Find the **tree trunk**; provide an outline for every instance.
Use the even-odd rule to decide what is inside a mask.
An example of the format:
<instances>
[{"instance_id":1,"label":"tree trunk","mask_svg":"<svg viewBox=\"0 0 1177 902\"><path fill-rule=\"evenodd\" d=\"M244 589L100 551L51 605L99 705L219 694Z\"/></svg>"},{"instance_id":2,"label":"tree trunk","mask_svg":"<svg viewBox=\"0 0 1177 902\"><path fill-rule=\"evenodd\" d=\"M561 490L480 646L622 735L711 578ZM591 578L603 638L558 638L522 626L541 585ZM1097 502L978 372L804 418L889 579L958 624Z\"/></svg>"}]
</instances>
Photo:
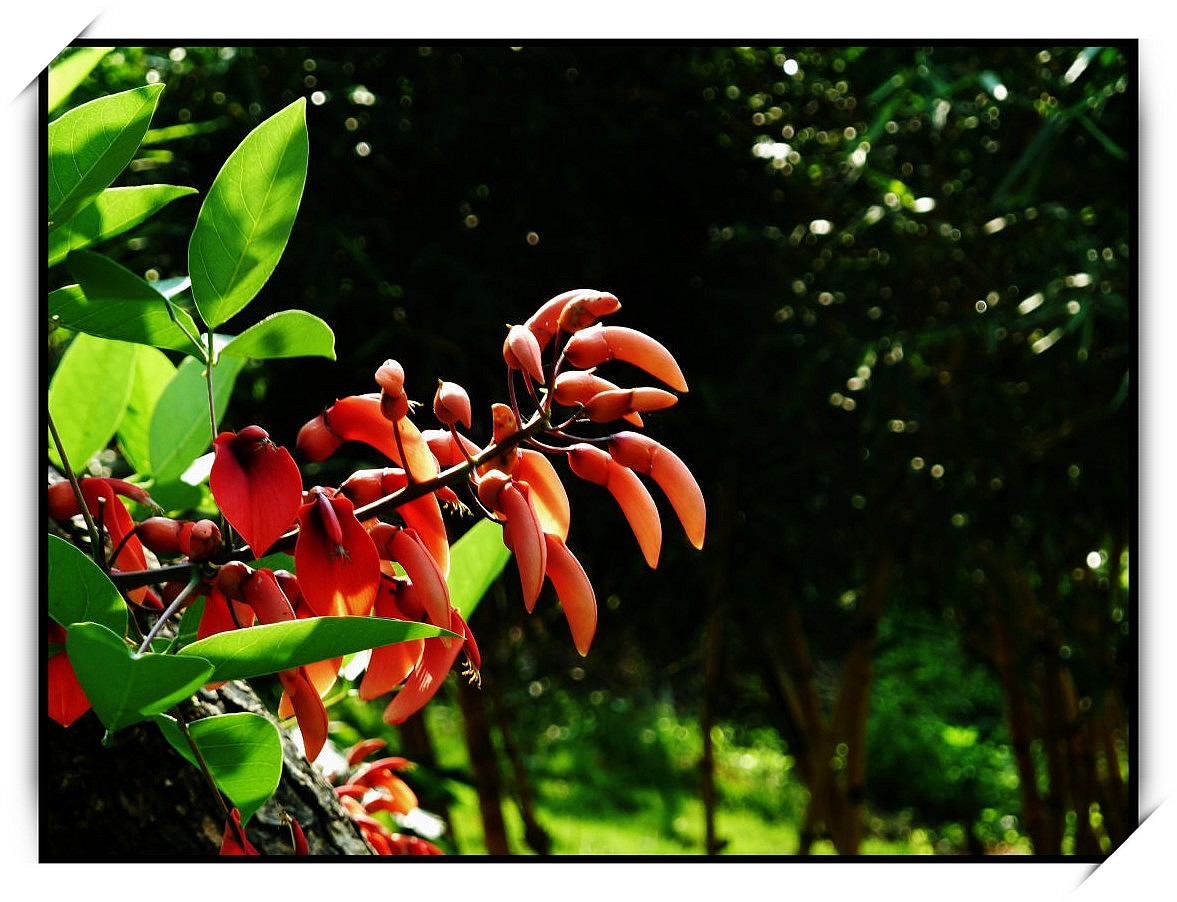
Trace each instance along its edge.
<instances>
[{"instance_id":1,"label":"tree trunk","mask_svg":"<svg viewBox=\"0 0 1177 902\"><path fill-rule=\"evenodd\" d=\"M198 769L176 752L153 724L143 723L115 732L108 748L101 745L105 729L91 712L67 729L45 718L41 728L40 858L48 862L87 861L120 862L205 859L218 856L227 814ZM248 839L263 855L292 856L292 835L282 816L284 811L297 820L305 833L311 855L374 855L338 799L331 785L290 740L283 735L284 768L277 792L245 827ZM183 708L188 719L224 713L251 712L273 720L255 694L242 683L229 683L216 692L203 691Z\"/></svg>"},{"instance_id":2,"label":"tree trunk","mask_svg":"<svg viewBox=\"0 0 1177 902\"><path fill-rule=\"evenodd\" d=\"M494 747L481 691L463 679L458 681L458 695L464 723L465 734L482 818L486 851L492 855L511 855L502 809L503 788L497 753Z\"/></svg>"}]
</instances>

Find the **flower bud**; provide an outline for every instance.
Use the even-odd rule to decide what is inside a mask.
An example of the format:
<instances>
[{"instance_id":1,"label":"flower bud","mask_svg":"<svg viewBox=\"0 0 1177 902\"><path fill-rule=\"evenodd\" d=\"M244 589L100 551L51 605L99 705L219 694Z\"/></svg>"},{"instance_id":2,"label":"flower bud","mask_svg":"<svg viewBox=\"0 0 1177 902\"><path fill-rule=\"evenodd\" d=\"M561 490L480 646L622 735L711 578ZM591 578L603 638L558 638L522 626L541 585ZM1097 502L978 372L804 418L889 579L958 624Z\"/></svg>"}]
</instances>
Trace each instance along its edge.
<instances>
[{"instance_id":1,"label":"flower bud","mask_svg":"<svg viewBox=\"0 0 1177 902\"><path fill-rule=\"evenodd\" d=\"M438 420L447 426L453 426L459 423L470 429L472 421L471 403L465 388L453 382L439 381L433 404L434 413Z\"/></svg>"}]
</instances>

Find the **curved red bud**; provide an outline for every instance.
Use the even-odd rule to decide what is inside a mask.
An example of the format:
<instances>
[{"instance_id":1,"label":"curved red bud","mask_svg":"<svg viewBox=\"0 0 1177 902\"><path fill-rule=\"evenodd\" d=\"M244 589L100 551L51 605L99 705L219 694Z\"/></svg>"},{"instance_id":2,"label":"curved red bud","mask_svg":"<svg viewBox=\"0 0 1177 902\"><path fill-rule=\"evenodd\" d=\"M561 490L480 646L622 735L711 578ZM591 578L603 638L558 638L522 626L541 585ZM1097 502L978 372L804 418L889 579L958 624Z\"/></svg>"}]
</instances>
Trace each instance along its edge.
<instances>
[{"instance_id":1,"label":"curved red bud","mask_svg":"<svg viewBox=\"0 0 1177 902\"><path fill-rule=\"evenodd\" d=\"M255 556L260 557L292 526L301 501L302 481L298 467L287 450L273 443L261 427L249 426L237 433L223 431L213 442L215 455L209 479L210 488L224 516L249 545Z\"/></svg>"},{"instance_id":2,"label":"curved red bud","mask_svg":"<svg viewBox=\"0 0 1177 902\"><path fill-rule=\"evenodd\" d=\"M265 624L292 622L297 619L292 605L280 586L274 572L267 568L259 568L253 572L251 576L242 582L239 590L242 601L254 611L260 623Z\"/></svg>"},{"instance_id":3,"label":"curved red bud","mask_svg":"<svg viewBox=\"0 0 1177 902\"><path fill-rule=\"evenodd\" d=\"M385 523L378 523L370 531L370 535L377 548L381 558L400 564L422 602L430 622L443 628L449 628L451 607L449 593L445 578L431 554L415 531L409 528L402 528Z\"/></svg>"},{"instance_id":4,"label":"curved red bud","mask_svg":"<svg viewBox=\"0 0 1177 902\"><path fill-rule=\"evenodd\" d=\"M220 586L219 577L213 584L206 598L204 608L198 628L197 639L203 639L215 634L251 626L255 622L256 616L251 608L239 600L230 600ZM247 570L245 564L239 565Z\"/></svg>"},{"instance_id":5,"label":"curved red bud","mask_svg":"<svg viewBox=\"0 0 1177 902\"><path fill-rule=\"evenodd\" d=\"M525 323L536 337L542 349L546 347L558 330L560 316L568 306L582 299L601 298L595 303L602 308L614 305L608 312L614 312L621 307L614 296L606 292L600 292L593 289L574 289L558 294L542 305Z\"/></svg>"},{"instance_id":6,"label":"curved red bud","mask_svg":"<svg viewBox=\"0 0 1177 902\"><path fill-rule=\"evenodd\" d=\"M530 489L530 498L538 516L542 531L567 539L570 523L570 504L565 488L549 458L544 453L523 447L520 452L516 469L516 478L527 483Z\"/></svg>"},{"instance_id":7,"label":"curved red bud","mask_svg":"<svg viewBox=\"0 0 1177 902\"><path fill-rule=\"evenodd\" d=\"M333 454L343 443L344 439L332 430L327 423L324 414L320 414L301 427L296 439L296 452L305 460L316 462L325 460Z\"/></svg>"},{"instance_id":8,"label":"curved red bud","mask_svg":"<svg viewBox=\"0 0 1177 902\"><path fill-rule=\"evenodd\" d=\"M397 509L406 525L414 529L433 557L444 576L448 575L450 550L447 532L439 501L436 493L430 493L400 505ZM360 507L367 505L407 487L407 475L400 468L386 468L381 470L367 470L357 471L341 486L340 491Z\"/></svg>"},{"instance_id":9,"label":"curved red bud","mask_svg":"<svg viewBox=\"0 0 1177 902\"><path fill-rule=\"evenodd\" d=\"M613 294L606 292L585 291L579 295L569 299L560 312L557 321L558 329L567 334L573 334L593 324L601 317L617 312L620 308L620 302Z\"/></svg>"},{"instance_id":10,"label":"curved red bud","mask_svg":"<svg viewBox=\"0 0 1177 902\"><path fill-rule=\"evenodd\" d=\"M510 327L503 346L503 357L509 368L521 370L541 385L545 381L542 366L542 352L536 336L524 325L515 325Z\"/></svg>"},{"instance_id":11,"label":"curved red bud","mask_svg":"<svg viewBox=\"0 0 1177 902\"><path fill-rule=\"evenodd\" d=\"M610 390L601 392L591 398L585 407L584 414L593 422L605 423L622 418L630 414L660 410L674 405L678 399L674 394L657 388L649 387Z\"/></svg>"},{"instance_id":12,"label":"curved red bud","mask_svg":"<svg viewBox=\"0 0 1177 902\"><path fill-rule=\"evenodd\" d=\"M424 650L424 639L416 639L372 649L364 675L358 688L359 697L364 700L370 700L386 694L405 681L419 663ZM408 619L397 606L395 583L390 580L383 580L373 610L375 616L404 620Z\"/></svg>"},{"instance_id":13,"label":"curved red bud","mask_svg":"<svg viewBox=\"0 0 1177 902\"><path fill-rule=\"evenodd\" d=\"M508 405L501 403L494 403L491 408L492 420L492 443L498 445L519 431L519 423L513 411ZM479 473L484 474L496 470L508 475L513 475L521 454L520 447L516 445L493 456L479 467Z\"/></svg>"},{"instance_id":14,"label":"curved red bud","mask_svg":"<svg viewBox=\"0 0 1177 902\"><path fill-rule=\"evenodd\" d=\"M308 500L298 510L299 533L294 550L295 565L303 598L311 610L320 615L367 615L375 600L381 572L377 550L367 532L356 518L351 501L341 494L326 495L329 491L316 486L308 494Z\"/></svg>"},{"instance_id":15,"label":"curved red bud","mask_svg":"<svg viewBox=\"0 0 1177 902\"><path fill-rule=\"evenodd\" d=\"M139 571L147 569L147 560L142 544L135 532L135 525L125 505L118 496L118 490L108 479L87 477L79 480L79 487L88 510L107 534L112 549L120 549L113 562L113 569L124 571ZM128 597L137 604L152 607L160 607L153 594L144 587L127 591Z\"/></svg>"},{"instance_id":16,"label":"curved red bud","mask_svg":"<svg viewBox=\"0 0 1177 902\"><path fill-rule=\"evenodd\" d=\"M81 510L71 483L65 479L47 486L47 512L49 517L56 520L67 520L79 514Z\"/></svg>"},{"instance_id":17,"label":"curved red bud","mask_svg":"<svg viewBox=\"0 0 1177 902\"><path fill-rule=\"evenodd\" d=\"M360 441L381 452L390 460L411 472L416 480L425 481L437 475L439 471L437 462L417 427L407 418L397 420L396 428L382 413L379 393L344 397L338 400L323 413L325 423L334 434L347 441ZM399 429L406 463L398 446L394 429Z\"/></svg>"},{"instance_id":18,"label":"curved red bud","mask_svg":"<svg viewBox=\"0 0 1177 902\"><path fill-rule=\"evenodd\" d=\"M471 428L472 418L471 403L467 392L463 387L453 382L439 381L433 404L434 413L438 420L447 426L464 425L467 429Z\"/></svg>"},{"instance_id":19,"label":"curved red bud","mask_svg":"<svg viewBox=\"0 0 1177 902\"><path fill-rule=\"evenodd\" d=\"M546 535L548 568L547 575L554 587L568 622L576 648L582 656L587 655L597 624L597 607L593 588L581 565L562 540L552 535Z\"/></svg>"},{"instance_id":20,"label":"curved red bud","mask_svg":"<svg viewBox=\"0 0 1177 902\"><path fill-rule=\"evenodd\" d=\"M387 744L386 740L379 738L368 738L361 741L350 747L346 752L345 757L349 766L353 767L374 752L384 748Z\"/></svg>"},{"instance_id":21,"label":"curved red bud","mask_svg":"<svg viewBox=\"0 0 1177 902\"><path fill-rule=\"evenodd\" d=\"M138 524L136 531L143 544L154 553L161 555L176 555L181 553L181 534L186 523L171 518L159 516L145 519Z\"/></svg>"},{"instance_id":22,"label":"curved red bud","mask_svg":"<svg viewBox=\"0 0 1177 902\"><path fill-rule=\"evenodd\" d=\"M419 710L436 694L463 647L462 641L456 638L439 637L424 640L425 648L420 660L401 689L397 692L384 711L383 718L386 723L395 725L401 723Z\"/></svg>"},{"instance_id":23,"label":"curved red bud","mask_svg":"<svg viewBox=\"0 0 1177 902\"><path fill-rule=\"evenodd\" d=\"M585 480L602 486L609 490L621 508L640 546L647 564L656 569L661 545L661 526L657 508L651 495L632 470L617 463L607 452L589 444L577 444L568 449L569 464L574 473Z\"/></svg>"},{"instance_id":24,"label":"curved red bud","mask_svg":"<svg viewBox=\"0 0 1177 902\"><path fill-rule=\"evenodd\" d=\"M706 524L706 506L702 491L690 471L679 457L668 449L643 434L631 432L620 432L610 438L609 453L621 466L627 467L638 473L652 477L666 495L675 511L692 545L699 550L703 547Z\"/></svg>"},{"instance_id":25,"label":"curved red bud","mask_svg":"<svg viewBox=\"0 0 1177 902\"><path fill-rule=\"evenodd\" d=\"M546 566L546 546L539 518L530 497L530 488L526 483L515 481L499 471L492 470L479 481L478 492L481 502L502 518L504 544L515 554L526 610L532 611L542 588Z\"/></svg>"},{"instance_id":26,"label":"curved red bud","mask_svg":"<svg viewBox=\"0 0 1177 902\"><path fill-rule=\"evenodd\" d=\"M328 730L328 719L326 709L318 692L303 667L279 672L278 677L284 691L282 702L279 707L279 717L290 716L283 713L283 706L287 704L297 720L307 759L313 762L318 756L326 742Z\"/></svg>"},{"instance_id":27,"label":"curved red bud","mask_svg":"<svg viewBox=\"0 0 1177 902\"><path fill-rule=\"evenodd\" d=\"M564 349L565 358L574 366L581 369L587 369L612 360L618 360L635 365L681 392L687 392L688 388L684 377L677 363L665 346L644 333L626 327L595 324L578 332L570 338Z\"/></svg>"},{"instance_id":28,"label":"curved red bud","mask_svg":"<svg viewBox=\"0 0 1177 902\"><path fill-rule=\"evenodd\" d=\"M553 391L553 398L558 404L568 407L587 406L591 399L602 392L616 390L619 386L588 371L578 370L569 370L559 374L556 379ZM623 419L638 427L644 425L641 416L634 411L622 415Z\"/></svg>"}]
</instances>

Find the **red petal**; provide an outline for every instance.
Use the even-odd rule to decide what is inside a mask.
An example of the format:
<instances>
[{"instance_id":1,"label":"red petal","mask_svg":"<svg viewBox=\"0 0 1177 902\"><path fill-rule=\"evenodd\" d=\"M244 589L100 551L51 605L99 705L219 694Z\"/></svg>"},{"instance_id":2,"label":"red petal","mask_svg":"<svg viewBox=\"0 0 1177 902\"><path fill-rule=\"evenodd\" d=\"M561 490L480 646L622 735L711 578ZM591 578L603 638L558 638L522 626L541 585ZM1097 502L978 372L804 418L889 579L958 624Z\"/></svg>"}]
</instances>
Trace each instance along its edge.
<instances>
[{"instance_id":1,"label":"red petal","mask_svg":"<svg viewBox=\"0 0 1177 902\"><path fill-rule=\"evenodd\" d=\"M582 656L587 654L597 626L597 607L593 588L579 561L559 538L546 534L548 561L547 575L555 588L568 622L577 649Z\"/></svg>"},{"instance_id":2,"label":"red petal","mask_svg":"<svg viewBox=\"0 0 1177 902\"><path fill-rule=\"evenodd\" d=\"M114 568L123 572L147 570L146 557L140 540L134 532L135 525L125 505L117 496L117 488L107 480L99 478L85 478L80 481L80 489L88 509L94 518L101 516L101 525L108 535L112 549L120 549L113 563ZM126 592L132 601L141 604L148 604L148 591L145 587Z\"/></svg>"},{"instance_id":3,"label":"red petal","mask_svg":"<svg viewBox=\"0 0 1177 902\"><path fill-rule=\"evenodd\" d=\"M48 659L48 714L55 721L65 727L69 726L89 710L91 706L80 685L66 653L63 649ZM55 622L49 621L48 640L50 644L64 645L66 637L65 629Z\"/></svg>"},{"instance_id":4,"label":"red petal","mask_svg":"<svg viewBox=\"0 0 1177 902\"><path fill-rule=\"evenodd\" d=\"M417 427L407 418L398 421L407 464L398 448L393 425L380 411L380 394L367 394L341 398L324 413L326 421L332 432L346 440L362 442L382 452L388 459L409 470L418 481L424 481L436 476L439 471L437 462Z\"/></svg>"},{"instance_id":5,"label":"red petal","mask_svg":"<svg viewBox=\"0 0 1177 902\"><path fill-rule=\"evenodd\" d=\"M397 686L404 682L420 661L424 650L424 639L417 639L372 649L368 665L358 690L361 699L370 700L390 692ZM407 619L396 604L396 592L391 581L382 581L374 606L374 616Z\"/></svg>"},{"instance_id":6,"label":"red petal","mask_svg":"<svg viewBox=\"0 0 1177 902\"><path fill-rule=\"evenodd\" d=\"M317 615L367 615L374 603L380 579L380 562L376 548L367 532L355 517L351 501L339 493L326 500L337 521L341 540L338 545L329 538L335 531L333 523L325 523L323 510L314 495L325 491L316 487L311 493L311 499L298 510L299 534L294 550L295 566L303 599Z\"/></svg>"},{"instance_id":7,"label":"red petal","mask_svg":"<svg viewBox=\"0 0 1177 902\"><path fill-rule=\"evenodd\" d=\"M259 851L250 843L244 832L241 822L240 813L235 806L230 813L230 818L226 822L219 854L223 856L260 855Z\"/></svg>"},{"instance_id":8,"label":"red petal","mask_svg":"<svg viewBox=\"0 0 1177 902\"><path fill-rule=\"evenodd\" d=\"M565 488L549 458L540 452L524 448L521 453L516 472L517 478L527 483L530 488L530 497L539 519L543 531L567 539L570 522L570 504Z\"/></svg>"},{"instance_id":9,"label":"red petal","mask_svg":"<svg viewBox=\"0 0 1177 902\"><path fill-rule=\"evenodd\" d=\"M223 515L245 540L256 557L261 557L292 525L302 498L302 480L297 466L287 449L274 444L260 427L250 426L237 433L223 432L214 440L214 461L210 475L210 487Z\"/></svg>"},{"instance_id":10,"label":"red petal","mask_svg":"<svg viewBox=\"0 0 1177 902\"><path fill-rule=\"evenodd\" d=\"M298 722L307 759L312 761L316 759L325 744L328 730L328 720L326 710L320 697L303 667L279 673L279 678L284 690L283 700L289 703Z\"/></svg>"},{"instance_id":11,"label":"red petal","mask_svg":"<svg viewBox=\"0 0 1177 902\"><path fill-rule=\"evenodd\" d=\"M619 464L606 452L594 446L579 443L569 449L568 458L570 466L578 476L608 489L620 506L640 546L647 563L652 568L656 568L661 546L661 526L657 508L651 495L632 470Z\"/></svg>"},{"instance_id":12,"label":"red petal","mask_svg":"<svg viewBox=\"0 0 1177 902\"><path fill-rule=\"evenodd\" d=\"M438 691L463 646L462 641L456 638L440 637L424 640L425 648L422 658L404 685L397 693L386 708L383 717L387 724L399 724L421 709Z\"/></svg>"}]
</instances>

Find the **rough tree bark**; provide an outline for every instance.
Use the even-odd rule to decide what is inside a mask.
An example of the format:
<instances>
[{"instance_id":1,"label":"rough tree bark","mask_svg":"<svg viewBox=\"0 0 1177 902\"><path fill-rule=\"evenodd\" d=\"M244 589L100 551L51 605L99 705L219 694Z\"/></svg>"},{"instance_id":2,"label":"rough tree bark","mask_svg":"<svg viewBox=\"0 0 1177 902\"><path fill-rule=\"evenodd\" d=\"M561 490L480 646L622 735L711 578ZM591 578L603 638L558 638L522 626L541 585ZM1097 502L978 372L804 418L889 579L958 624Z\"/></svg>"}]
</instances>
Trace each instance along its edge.
<instances>
[{"instance_id":1,"label":"rough tree bark","mask_svg":"<svg viewBox=\"0 0 1177 902\"><path fill-rule=\"evenodd\" d=\"M114 733L109 747L102 747L103 727L91 712L66 729L45 718L40 735L40 860L47 862L124 862L207 859L218 855L225 825L225 813L200 772L173 749L153 724L143 723ZM312 856L374 855L324 776L310 764L295 743L283 736L284 768L277 792L245 827L250 841L263 855L292 856L291 834L282 817L283 810L300 822ZM203 691L183 708L189 720L221 713L252 712L273 719L255 694L244 684L230 683L215 692Z\"/></svg>"}]
</instances>

